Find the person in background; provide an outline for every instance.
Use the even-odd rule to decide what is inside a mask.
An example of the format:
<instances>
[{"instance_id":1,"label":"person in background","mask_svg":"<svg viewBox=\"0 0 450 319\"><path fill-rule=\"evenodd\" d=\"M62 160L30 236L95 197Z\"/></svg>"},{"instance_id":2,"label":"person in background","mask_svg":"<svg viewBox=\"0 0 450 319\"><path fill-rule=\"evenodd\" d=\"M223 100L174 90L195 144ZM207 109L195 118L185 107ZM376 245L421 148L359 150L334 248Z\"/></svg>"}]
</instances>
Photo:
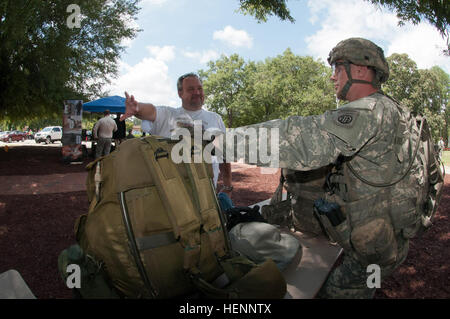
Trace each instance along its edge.
<instances>
[{"instance_id":1,"label":"person in background","mask_svg":"<svg viewBox=\"0 0 450 319\"><path fill-rule=\"evenodd\" d=\"M96 147L95 158L98 158L102 156L110 154L113 132L117 131L117 127L116 123L110 116L110 111L105 109L104 115L95 125L93 129L93 135L94 139L97 139L97 143Z\"/></svg>"},{"instance_id":2,"label":"person in background","mask_svg":"<svg viewBox=\"0 0 450 319\"><path fill-rule=\"evenodd\" d=\"M121 117L122 113L117 113L116 117L114 120L117 126L117 132L116 130L113 134L113 138L115 143L116 148L125 138L126 136L126 125L125 121L120 121L120 115Z\"/></svg>"},{"instance_id":3,"label":"person in background","mask_svg":"<svg viewBox=\"0 0 450 319\"><path fill-rule=\"evenodd\" d=\"M128 132L128 136L127 134L126 138L129 139L136 137L132 134L132 129L129 129Z\"/></svg>"},{"instance_id":4,"label":"person in background","mask_svg":"<svg viewBox=\"0 0 450 319\"><path fill-rule=\"evenodd\" d=\"M442 158L445 147L445 143L442 136L441 138L440 136L440 139L438 143L439 151L439 158L443 159Z\"/></svg>"}]
</instances>

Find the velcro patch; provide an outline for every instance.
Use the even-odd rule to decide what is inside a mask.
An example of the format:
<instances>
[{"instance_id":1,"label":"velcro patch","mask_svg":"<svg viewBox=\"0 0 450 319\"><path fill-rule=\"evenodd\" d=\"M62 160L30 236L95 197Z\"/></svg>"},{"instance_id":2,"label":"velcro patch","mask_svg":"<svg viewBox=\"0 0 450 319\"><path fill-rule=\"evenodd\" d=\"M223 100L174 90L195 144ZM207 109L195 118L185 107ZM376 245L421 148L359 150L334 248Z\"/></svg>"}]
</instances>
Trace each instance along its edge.
<instances>
[{"instance_id":1,"label":"velcro patch","mask_svg":"<svg viewBox=\"0 0 450 319\"><path fill-rule=\"evenodd\" d=\"M334 121L336 125L345 127L349 128L353 127L354 123L355 123L359 113L357 111L353 110L338 110L334 115Z\"/></svg>"}]
</instances>

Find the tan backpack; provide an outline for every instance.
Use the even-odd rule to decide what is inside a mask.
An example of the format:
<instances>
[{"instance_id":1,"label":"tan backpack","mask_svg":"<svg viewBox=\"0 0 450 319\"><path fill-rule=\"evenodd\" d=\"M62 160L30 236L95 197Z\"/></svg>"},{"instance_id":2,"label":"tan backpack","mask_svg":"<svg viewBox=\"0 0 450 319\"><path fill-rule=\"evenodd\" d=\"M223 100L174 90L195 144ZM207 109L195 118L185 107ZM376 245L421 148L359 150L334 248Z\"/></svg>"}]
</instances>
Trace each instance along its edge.
<instances>
[{"instance_id":1,"label":"tan backpack","mask_svg":"<svg viewBox=\"0 0 450 319\"><path fill-rule=\"evenodd\" d=\"M170 152L177 141L150 136L144 138L127 140L109 155L88 164L87 192L90 205L88 214L80 217L75 224L76 239L80 246L65 250L59 257L59 266L63 279L68 280L64 269L71 263L82 265L82 283L78 293L85 298L121 297L136 298L170 298L192 296L215 298L283 298L286 291L286 282L273 261L268 260L258 265L231 251L226 229L211 181L212 168L204 163L173 163ZM227 285L212 284L224 278ZM74 248L78 257L74 258Z\"/></svg>"}]
</instances>

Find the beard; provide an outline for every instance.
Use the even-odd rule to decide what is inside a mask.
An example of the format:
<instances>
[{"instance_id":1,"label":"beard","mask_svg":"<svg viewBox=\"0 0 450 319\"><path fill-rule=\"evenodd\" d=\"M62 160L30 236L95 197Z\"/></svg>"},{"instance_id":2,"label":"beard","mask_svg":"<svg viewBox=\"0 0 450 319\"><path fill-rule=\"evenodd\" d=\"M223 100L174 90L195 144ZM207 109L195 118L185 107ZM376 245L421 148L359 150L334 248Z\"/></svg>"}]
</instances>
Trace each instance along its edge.
<instances>
[{"instance_id":1,"label":"beard","mask_svg":"<svg viewBox=\"0 0 450 319\"><path fill-rule=\"evenodd\" d=\"M188 102L190 103L188 103L190 107L201 107L203 104L203 99L200 97L194 97Z\"/></svg>"}]
</instances>

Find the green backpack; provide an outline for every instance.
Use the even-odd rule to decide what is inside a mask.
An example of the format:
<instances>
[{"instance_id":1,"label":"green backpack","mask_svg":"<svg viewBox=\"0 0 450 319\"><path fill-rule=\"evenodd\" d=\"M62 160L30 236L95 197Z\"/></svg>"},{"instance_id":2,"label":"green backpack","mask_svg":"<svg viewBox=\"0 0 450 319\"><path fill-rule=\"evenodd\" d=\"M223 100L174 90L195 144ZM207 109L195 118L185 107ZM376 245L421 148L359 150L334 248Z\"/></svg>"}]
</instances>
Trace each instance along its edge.
<instances>
[{"instance_id":1,"label":"green backpack","mask_svg":"<svg viewBox=\"0 0 450 319\"><path fill-rule=\"evenodd\" d=\"M68 280L67 266L77 264L81 270L81 288L75 288L81 298L174 298L191 296L213 298L283 298L286 292L286 282L273 261L269 259L258 265L232 251L223 218L211 181L212 171L211 166L204 163L183 163L175 164L171 157L171 151L177 141L151 136L143 138L127 140L109 155L92 162L88 166L87 191L90 204L88 214L80 216L75 225L77 244L63 251L58 258L59 269L64 281Z\"/></svg>"}]
</instances>

